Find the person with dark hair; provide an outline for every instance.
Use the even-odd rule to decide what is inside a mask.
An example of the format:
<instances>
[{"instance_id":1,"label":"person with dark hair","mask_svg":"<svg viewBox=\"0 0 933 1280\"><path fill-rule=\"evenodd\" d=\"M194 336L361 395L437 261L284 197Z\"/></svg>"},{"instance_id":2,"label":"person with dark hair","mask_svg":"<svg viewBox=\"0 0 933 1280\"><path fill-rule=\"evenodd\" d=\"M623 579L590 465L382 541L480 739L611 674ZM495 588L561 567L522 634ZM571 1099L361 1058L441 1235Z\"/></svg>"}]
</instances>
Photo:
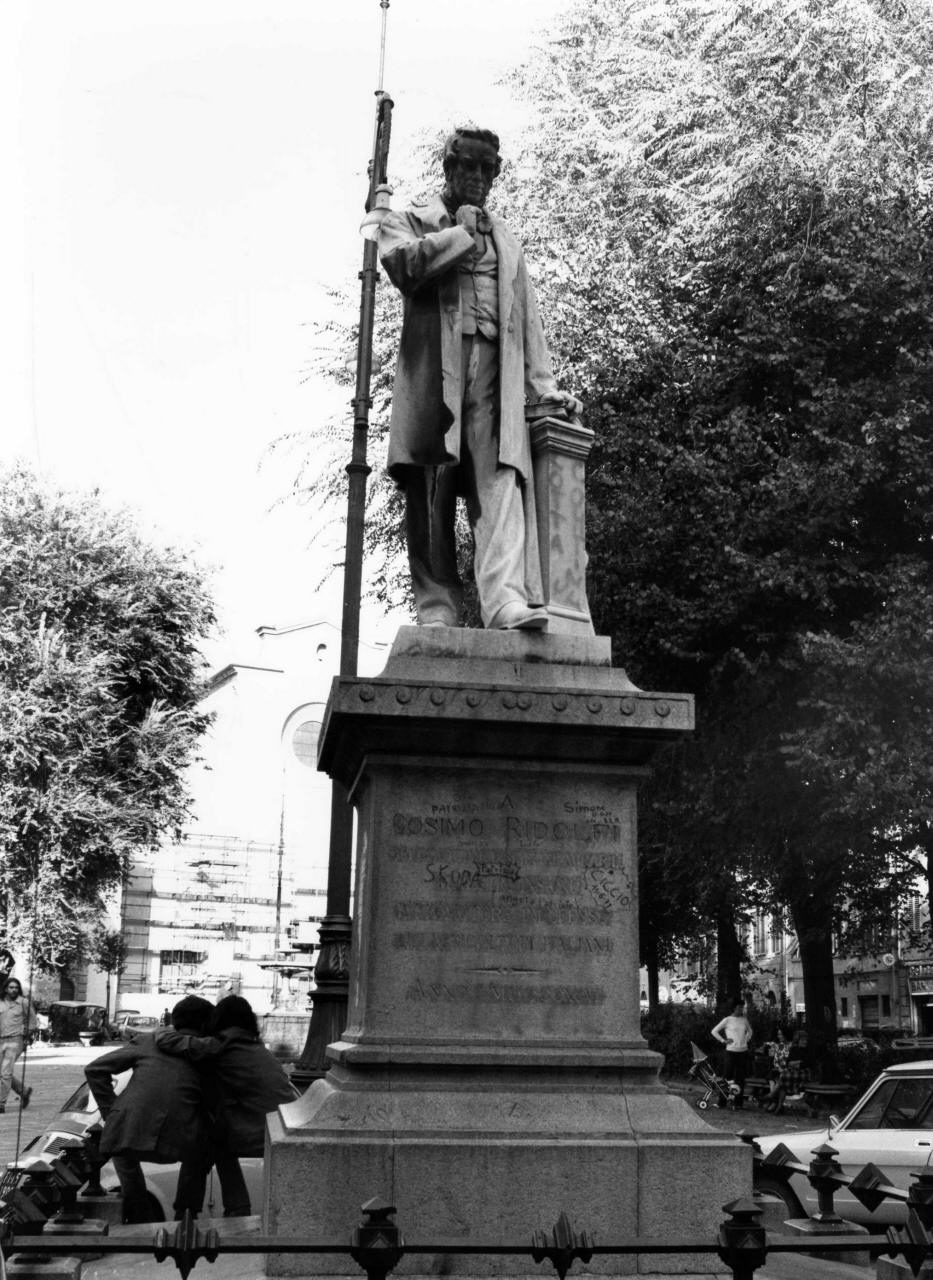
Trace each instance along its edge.
<instances>
[{"instance_id":1,"label":"person with dark hair","mask_svg":"<svg viewBox=\"0 0 933 1280\"><path fill-rule=\"evenodd\" d=\"M797 1030L786 1050L784 1060L780 1065L768 1096L763 1105L763 1109L779 1115L783 1113L783 1108L786 1097L801 1092L810 1078L810 1059L807 1034L805 1030Z\"/></svg>"},{"instance_id":2,"label":"person with dark hair","mask_svg":"<svg viewBox=\"0 0 933 1280\"><path fill-rule=\"evenodd\" d=\"M261 1043L258 1022L248 1001L234 994L219 1001L213 1012L208 1037L186 1036L165 1029L155 1033L159 1048L167 1054L184 1057L201 1069L213 1118L211 1148L186 1162L182 1170L188 1186L204 1188L212 1163L217 1169L226 1217L245 1216L251 1213L251 1203L238 1158L264 1155L266 1115L283 1103L293 1101L295 1094L280 1063Z\"/></svg>"},{"instance_id":3,"label":"person with dark hair","mask_svg":"<svg viewBox=\"0 0 933 1280\"><path fill-rule=\"evenodd\" d=\"M202 1153L208 1142L208 1122L202 1078L190 1062L160 1053L152 1034L141 1034L123 1047L94 1059L85 1068L85 1076L105 1122L99 1150L111 1158L124 1196L123 1220L128 1223L144 1222L152 1219L141 1162L168 1164L192 1159ZM214 1006L199 997L188 996L173 1007L172 1020L178 1034L193 1034L205 1030ZM180 1175L174 1207L179 1218L188 1207L197 1214L201 1204L194 1205ZM114 1077L127 1070L133 1071L128 1084L118 1096L114 1090Z\"/></svg>"},{"instance_id":4,"label":"person with dark hair","mask_svg":"<svg viewBox=\"0 0 933 1280\"><path fill-rule=\"evenodd\" d=\"M378 252L385 271L404 297L404 318L394 385L387 470L405 492L408 554L417 620L421 626L460 626L463 596L455 543L456 500L464 496L474 543L474 573L484 627L495 629L546 629L547 624L537 532L530 438L525 417L577 414L580 402L556 387L536 300L519 243L502 219L486 210L486 200L501 167L498 136L488 129L458 128L446 141L443 154L444 187L430 203L386 215L378 229Z\"/></svg>"},{"instance_id":5,"label":"person with dark hair","mask_svg":"<svg viewBox=\"0 0 933 1280\"><path fill-rule=\"evenodd\" d=\"M38 1023L30 1002L25 996L19 980L8 976L0 989L0 1070L0 1113L4 1113L7 1098L11 1090L19 1096L22 1110L29 1106L33 1088L24 1086L14 1073L14 1064L24 1051L27 1038L31 1038L37 1030Z\"/></svg>"}]
</instances>

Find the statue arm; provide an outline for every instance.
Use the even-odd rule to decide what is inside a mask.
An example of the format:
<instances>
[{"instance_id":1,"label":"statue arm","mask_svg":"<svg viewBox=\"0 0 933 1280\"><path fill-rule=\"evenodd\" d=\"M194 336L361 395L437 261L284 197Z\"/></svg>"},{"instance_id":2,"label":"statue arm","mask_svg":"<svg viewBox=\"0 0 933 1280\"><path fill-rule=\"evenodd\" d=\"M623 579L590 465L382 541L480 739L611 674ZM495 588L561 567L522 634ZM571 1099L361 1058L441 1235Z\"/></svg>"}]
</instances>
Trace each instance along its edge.
<instances>
[{"instance_id":1,"label":"statue arm","mask_svg":"<svg viewBox=\"0 0 933 1280\"><path fill-rule=\"evenodd\" d=\"M413 220L403 214L394 214L385 219L380 228L378 240L379 256L386 273L403 295L410 296L474 255L474 239L463 226L453 226L419 235Z\"/></svg>"}]
</instances>

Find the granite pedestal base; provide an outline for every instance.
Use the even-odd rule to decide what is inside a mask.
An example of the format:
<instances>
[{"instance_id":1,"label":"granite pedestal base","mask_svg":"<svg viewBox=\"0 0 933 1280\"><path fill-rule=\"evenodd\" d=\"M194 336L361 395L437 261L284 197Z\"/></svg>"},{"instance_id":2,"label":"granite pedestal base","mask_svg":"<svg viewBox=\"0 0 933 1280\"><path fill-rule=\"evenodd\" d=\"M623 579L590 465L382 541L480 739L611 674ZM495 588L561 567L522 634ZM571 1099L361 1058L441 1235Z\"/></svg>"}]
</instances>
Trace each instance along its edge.
<instances>
[{"instance_id":1,"label":"granite pedestal base","mask_svg":"<svg viewBox=\"0 0 933 1280\"><path fill-rule=\"evenodd\" d=\"M600 1243L695 1233L714 1240L724 1204L751 1191L751 1149L707 1126L682 1098L668 1094L657 1079L660 1062L639 1033L635 788L656 745L690 731L693 707L684 695L643 693L610 665L607 642L592 638L410 629L402 630L384 674L373 681L335 681L322 736L321 765L347 786L358 813L355 918L348 1027L327 1053L334 1066L299 1099L270 1117L264 1216L269 1233L345 1240L360 1218L360 1205L376 1195L395 1205L407 1241L530 1242L534 1230L551 1230L562 1211ZM534 1273L530 1259L461 1256L403 1258L398 1274L519 1275ZM586 1270L600 1273L721 1271L714 1256L593 1259ZM333 1274L334 1260L269 1255L269 1274Z\"/></svg>"}]
</instances>

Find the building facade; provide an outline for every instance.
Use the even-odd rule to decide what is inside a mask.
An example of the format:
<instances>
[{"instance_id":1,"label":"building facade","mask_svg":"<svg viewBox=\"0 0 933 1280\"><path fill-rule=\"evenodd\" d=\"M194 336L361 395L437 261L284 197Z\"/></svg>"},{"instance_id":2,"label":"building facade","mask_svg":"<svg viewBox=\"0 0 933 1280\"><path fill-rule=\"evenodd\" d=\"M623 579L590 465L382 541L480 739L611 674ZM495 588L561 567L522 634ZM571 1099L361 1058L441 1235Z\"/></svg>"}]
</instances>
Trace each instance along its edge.
<instances>
[{"instance_id":1,"label":"building facade","mask_svg":"<svg viewBox=\"0 0 933 1280\"><path fill-rule=\"evenodd\" d=\"M331 790L329 779L316 770L317 744L331 683L339 668L340 633L332 623L321 620L280 627L259 627L251 661L229 663L211 676L204 693L204 706L215 718L202 744L202 759L190 769L191 816L182 838L135 858L122 904L122 926L129 953L114 1006L159 1013L188 992L215 1000L230 992L245 995L257 1012L306 1010L316 924L325 913ZM374 641L360 645L360 674L375 674L386 664L387 644Z\"/></svg>"},{"instance_id":2,"label":"building facade","mask_svg":"<svg viewBox=\"0 0 933 1280\"><path fill-rule=\"evenodd\" d=\"M925 899L918 893L912 896L907 918L899 928L880 931L867 938L857 954L836 954L833 961L837 1017L839 1031L884 1032L927 1036L933 1034L933 954L929 939L929 912ZM802 1018L805 1009L802 968L794 934L769 915L759 913L749 927L748 950L756 970L749 985L761 1001L780 1004L782 995L789 1015Z\"/></svg>"}]
</instances>

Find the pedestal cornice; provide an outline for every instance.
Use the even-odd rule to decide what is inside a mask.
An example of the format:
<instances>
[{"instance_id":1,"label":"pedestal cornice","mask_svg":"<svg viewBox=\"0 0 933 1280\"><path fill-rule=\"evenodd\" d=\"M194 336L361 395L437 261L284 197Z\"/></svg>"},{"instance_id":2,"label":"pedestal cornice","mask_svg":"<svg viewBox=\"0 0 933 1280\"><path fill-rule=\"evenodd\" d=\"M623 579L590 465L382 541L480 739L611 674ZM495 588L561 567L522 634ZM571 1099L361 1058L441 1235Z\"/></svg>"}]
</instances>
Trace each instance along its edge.
<instances>
[{"instance_id":1,"label":"pedestal cornice","mask_svg":"<svg viewBox=\"0 0 933 1280\"><path fill-rule=\"evenodd\" d=\"M694 722L693 699L689 694L639 691L622 670L607 666L608 648L590 640L589 662L571 664L567 660L574 647L563 637L523 637L480 632L429 633L425 629L405 628L385 670L378 678L334 680L320 741L319 767L351 786L365 755L371 752L438 756L505 757L518 761L548 758L569 761L636 766L645 764L658 746L692 731Z\"/></svg>"}]
</instances>

